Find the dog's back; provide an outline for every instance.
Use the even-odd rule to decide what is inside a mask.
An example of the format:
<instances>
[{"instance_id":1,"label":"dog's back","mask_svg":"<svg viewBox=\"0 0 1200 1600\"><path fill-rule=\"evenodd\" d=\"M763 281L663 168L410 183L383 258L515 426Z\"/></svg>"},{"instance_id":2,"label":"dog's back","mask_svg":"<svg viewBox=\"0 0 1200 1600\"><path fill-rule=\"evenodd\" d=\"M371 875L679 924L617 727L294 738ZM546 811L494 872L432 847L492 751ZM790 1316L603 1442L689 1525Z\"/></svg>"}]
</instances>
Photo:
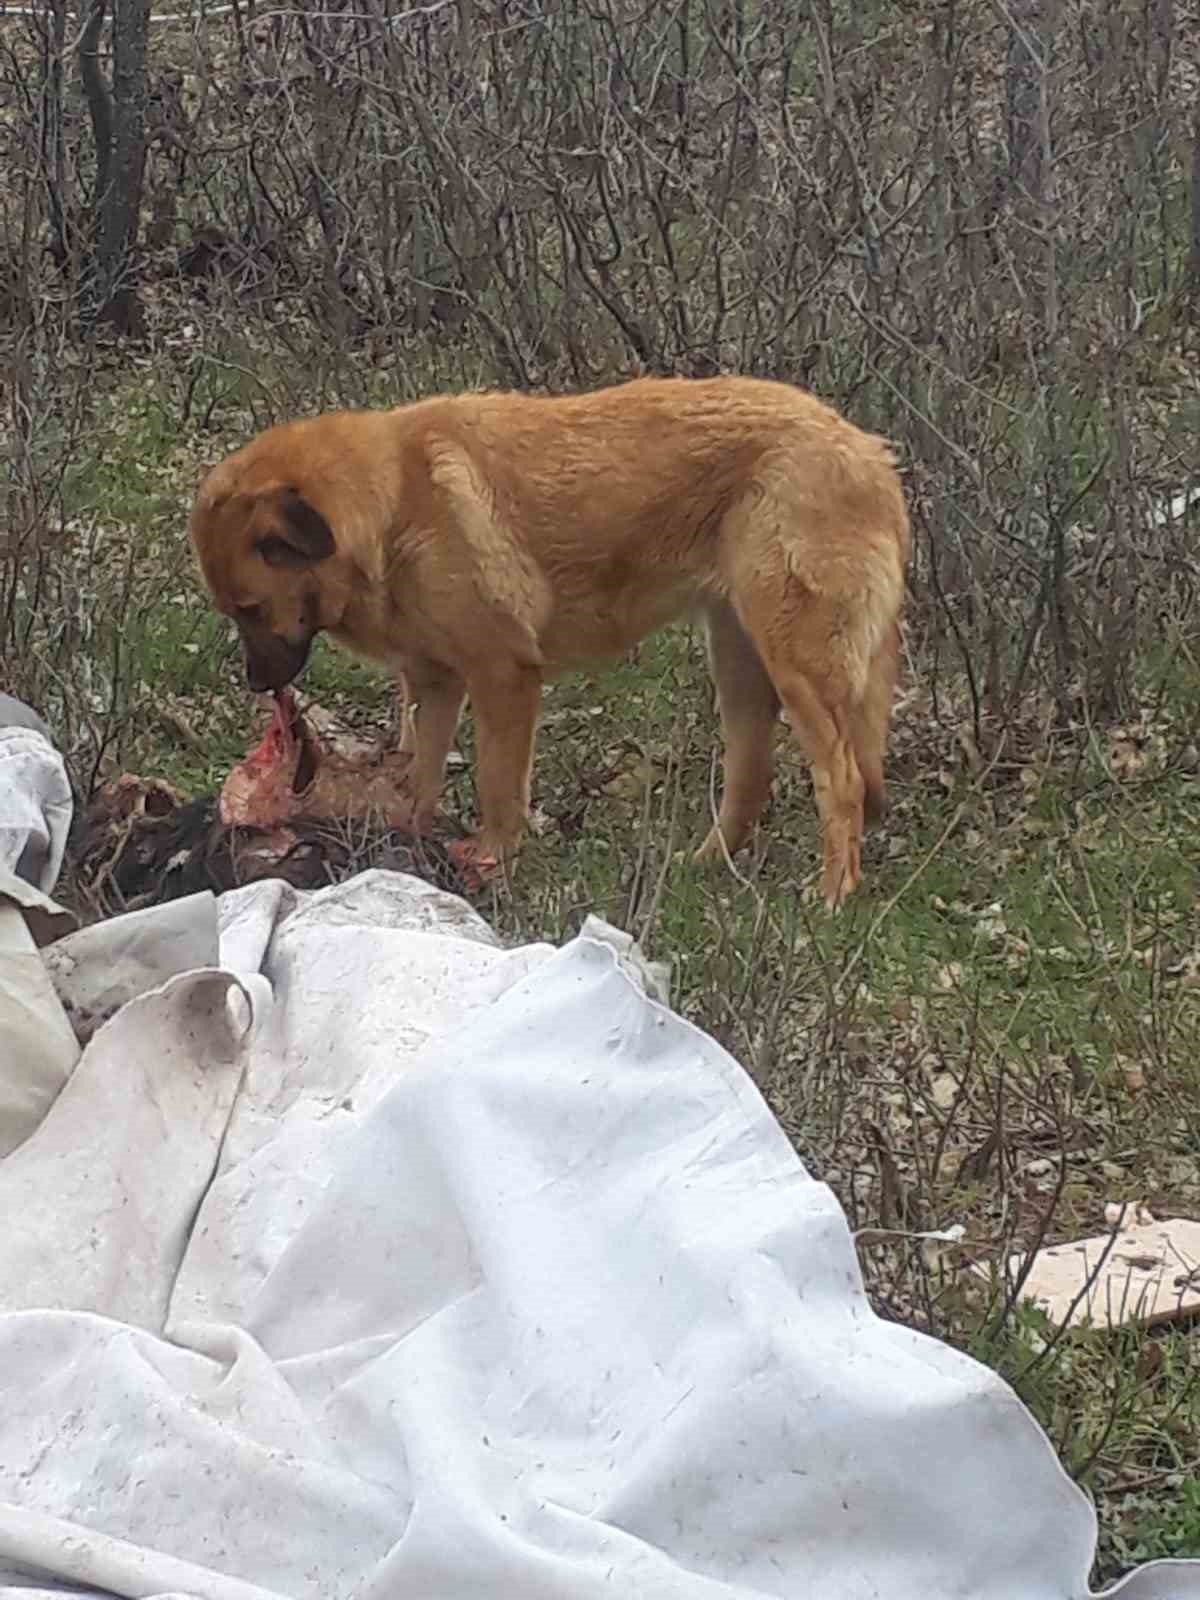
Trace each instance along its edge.
<instances>
[{"instance_id":1,"label":"dog's back","mask_svg":"<svg viewBox=\"0 0 1200 1600\"><path fill-rule=\"evenodd\" d=\"M475 459L503 508L517 514L523 537L557 555L576 542L584 559L599 543L632 560L644 549L654 563L694 564L706 535L715 538L722 513L764 473L790 467L814 503L846 511L875 495L881 503L880 515L903 517L891 452L885 442L855 427L813 396L786 384L760 379L720 377L706 380L643 378L585 394L547 397L500 393L459 396L393 413L414 431L452 439Z\"/></svg>"},{"instance_id":2,"label":"dog's back","mask_svg":"<svg viewBox=\"0 0 1200 1600\"><path fill-rule=\"evenodd\" d=\"M398 424L470 462L505 541L515 539L544 573L556 600L541 637L548 667L556 668L621 651L687 607L735 590L749 570L800 579L811 587L844 581L850 594L878 583L889 595L896 590L908 552L908 524L890 448L805 392L773 381L728 377L705 380L643 379L581 395L545 397L498 393L459 396L394 413ZM755 503L783 496L792 514L769 522L753 514Z\"/></svg>"}]
</instances>

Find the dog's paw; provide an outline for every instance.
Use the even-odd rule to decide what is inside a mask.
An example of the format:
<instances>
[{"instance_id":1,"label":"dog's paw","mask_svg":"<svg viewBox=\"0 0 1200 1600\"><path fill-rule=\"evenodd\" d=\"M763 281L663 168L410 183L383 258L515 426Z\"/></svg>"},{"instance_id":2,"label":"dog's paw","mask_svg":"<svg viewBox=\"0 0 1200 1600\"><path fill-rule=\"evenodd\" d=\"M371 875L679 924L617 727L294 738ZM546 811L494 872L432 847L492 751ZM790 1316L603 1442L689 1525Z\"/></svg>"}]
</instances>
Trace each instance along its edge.
<instances>
[{"instance_id":1,"label":"dog's paw","mask_svg":"<svg viewBox=\"0 0 1200 1600\"><path fill-rule=\"evenodd\" d=\"M452 840L447 846L448 855L468 893L476 893L502 875L501 862L495 855L484 849L477 837Z\"/></svg>"},{"instance_id":2,"label":"dog's paw","mask_svg":"<svg viewBox=\"0 0 1200 1600\"><path fill-rule=\"evenodd\" d=\"M847 863L837 860L825 863L821 881L821 897L830 913L839 911L857 887L860 879L856 853Z\"/></svg>"}]
</instances>

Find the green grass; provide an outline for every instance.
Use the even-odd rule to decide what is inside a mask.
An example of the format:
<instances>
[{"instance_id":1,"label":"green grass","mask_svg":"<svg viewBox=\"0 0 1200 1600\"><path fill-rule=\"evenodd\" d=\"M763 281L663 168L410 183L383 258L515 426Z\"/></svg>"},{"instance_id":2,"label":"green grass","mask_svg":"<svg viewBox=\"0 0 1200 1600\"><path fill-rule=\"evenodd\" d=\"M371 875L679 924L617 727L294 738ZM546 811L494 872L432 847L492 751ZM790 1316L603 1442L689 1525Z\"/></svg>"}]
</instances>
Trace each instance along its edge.
<instances>
[{"instance_id":1,"label":"green grass","mask_svg":"<svg viewBox=\"0 0 1200 1600\"><path fill-rule=\"evenodd\" d=\"M769 818L736 873L691 861L715 797L717 728L698 639L675 627L606 672L576 676L548 687L535 771L533 822L512 891L490 895L481 907L507 939L563 939L594 911L635 932L651 956L671 961L675 1005L724 1042L753 1075L812 1172L830 1182L863 1238L860 1257L877 1306L969 1349L1014 1382L1102 1513L1101 1575L1152 1555L1200 1555L1200 1354L1185 1332L1090 1334L1054 1341L1036 1313L1002 1309L967 1259L997 1264L1018 1246L1102 1230L1106 1203L1143 1200L1157 1216L1200 1214L1200 989L1171 974L1200 944L1200 779L1178 755L1193 728L1200 676L1183 634L1143 662L1140 753L1115 766L1106 733L970 775L951 727L933 722L918 661L911 664L892 742L890 818L866 845L864 890L835 918L813 896L818 834L807 773L780 731L780 768ZM225 390L216 364L203 377L210 427L180 430L180 374L144 374L98 404L95 432L65 481L65 510L75 525L101 530L63 566L62 582L86 587L88 693L111 706L99 767L167 778L188 793L210 792L256 736L256 710L242 683L234 639L200 594L183 533L198 472L250 429L244 379ZM384 723L391 689L380 673L319 643L303 681L307 693L365 728ZM83 694L80 646L60 651L45 693L65 705ZM971 1246L930 1259L913 1233L960 1223ZM470 821L476 803L469 763L447 787L447 810ZM81 715L72 755L79 774L90 769L99 737ZM470 756L469 718L459 747Z\"/></svg>"}]
</instances>

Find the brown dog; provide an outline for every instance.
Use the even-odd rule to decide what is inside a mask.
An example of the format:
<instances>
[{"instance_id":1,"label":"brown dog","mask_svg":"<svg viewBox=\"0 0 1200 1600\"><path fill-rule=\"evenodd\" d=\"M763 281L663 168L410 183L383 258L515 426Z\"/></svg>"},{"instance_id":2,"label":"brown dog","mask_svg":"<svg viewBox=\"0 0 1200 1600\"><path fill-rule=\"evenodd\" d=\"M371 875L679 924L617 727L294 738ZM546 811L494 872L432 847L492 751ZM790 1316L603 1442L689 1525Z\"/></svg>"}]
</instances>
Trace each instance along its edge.
<instances>
[{"instance_id":1,"label":"brown dog","mask_svg":"<svg viewBox=\"0 0 1200 1600\"><path fill-rule=\"evenodd\" d=\"M508 860L516 850L526 819L535 728L544 676L626 651L649 632L690 610L704 614L725 743L723 798L701 856L739 849L750 835L770 790L773 732L781 703L811 765L824 834L823 894L834 905L859 881L862 821L883 805L883 760L895 677L909 525L891 451L811 396L781 383L726 376L707 380L646 379L567 398L487 392L438 397L389 411L336 412L272 427L215 467L200 487L189 530L215 604L238 624L251 688L280 689L300 673L318 630L396 671L415 705L413 825L427 826L439 803L446 759L466 697L475 716L481 825L474 852L480 865Z\"/></svg>"}]
</instances>

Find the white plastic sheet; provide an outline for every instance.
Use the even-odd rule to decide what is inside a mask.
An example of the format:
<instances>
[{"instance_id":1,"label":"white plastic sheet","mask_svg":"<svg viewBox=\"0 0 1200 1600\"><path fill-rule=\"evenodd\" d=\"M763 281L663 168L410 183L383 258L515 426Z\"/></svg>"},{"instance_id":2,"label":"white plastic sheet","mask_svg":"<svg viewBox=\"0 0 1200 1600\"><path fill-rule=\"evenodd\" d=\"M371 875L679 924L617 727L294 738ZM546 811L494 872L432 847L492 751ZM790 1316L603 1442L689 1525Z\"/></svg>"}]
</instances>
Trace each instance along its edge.
<instances>
[{"instance_id":1,"label":"white plastic sheet","mask_svg":"<svg viewBox=\"0 0 1200 1600\"><path fill-rule=\"evenodd\" d=\"M468 907L410 878L375 872L313 895L268 882L224 897L208 957L143 992L144 961L129 968L134 997L97 1031L51 1110L0 1167L0 1591L354 1600L748 1600L752 1597L1078 1599L1086 1594L1095 1520L1028 1413L992 1373L939 1343L876 1319L865 1300L845 1219L828 1188L808 1176L747 1076L717 1045L647 994L635 950L599 923L565 946L503 950ZM1200 1569L1177 1562L1144 1569L1123 1587L1127 1599L1200 1597ZM176 947L191 963L212 931L211 903L197 896Z\"/></svg>"}]
</instances>

